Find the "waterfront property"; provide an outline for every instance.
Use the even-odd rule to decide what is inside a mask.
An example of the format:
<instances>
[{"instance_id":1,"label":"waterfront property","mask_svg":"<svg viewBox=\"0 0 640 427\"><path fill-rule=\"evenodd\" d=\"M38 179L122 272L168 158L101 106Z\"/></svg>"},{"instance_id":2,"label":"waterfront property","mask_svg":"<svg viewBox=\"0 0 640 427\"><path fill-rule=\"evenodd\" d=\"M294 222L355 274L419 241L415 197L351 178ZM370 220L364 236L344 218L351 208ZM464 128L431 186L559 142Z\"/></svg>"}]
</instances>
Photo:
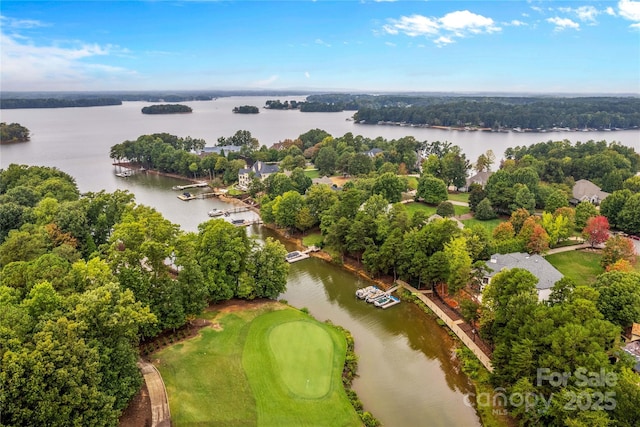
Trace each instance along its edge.
<instances>
[{"instance_id":1,"label":"waterfront property","mask_svg":"<svg viewBox=\"0 0 640 427\"><path fill-rule=\"evenodd\" d=\"M599 187L590 181L585 179L581 179L576 181L573 187L572 192L573 197L570 202L575 205L583 201L588 201L595 205L599 205L604 199L610 195L610 193L605 192Z\"/></svg>"},{"instance_id":2,"label":"waterfront property","mask_svg":"<svg viewBox=\"0 0 640 427\"><path fill-rule=\"evenodd\" d=\"M280 167L276 164L268 164L262 161L258 161L250 168L243 168L239 170L238 175L238 187L242 189L248 189L252 179L252 175L257 178L263 181L270 175L278 172Z\"/></svg>"}]
</instances>

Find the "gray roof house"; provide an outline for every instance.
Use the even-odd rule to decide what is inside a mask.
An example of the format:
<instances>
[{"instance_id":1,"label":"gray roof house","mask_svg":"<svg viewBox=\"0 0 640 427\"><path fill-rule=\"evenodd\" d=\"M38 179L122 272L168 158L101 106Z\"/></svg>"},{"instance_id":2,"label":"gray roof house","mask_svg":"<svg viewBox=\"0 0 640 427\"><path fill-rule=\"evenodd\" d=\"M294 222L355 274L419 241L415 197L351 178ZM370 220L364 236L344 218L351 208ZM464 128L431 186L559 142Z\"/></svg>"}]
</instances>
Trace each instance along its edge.
<instances>
[{"instance_id":1,"label":"gray roof house","mask_svg":"<svg viewBox=\"0 0 640 427\"><path fill-rule=\"evenodd\" d=\"M468 190L472 184L480 184L483 188L487 184L489 177L494 173L490 171L481 171L470 177L466 181L465 187L460 189L460 191L468 191Z\"/></svg>"},{"instance_id":2,"label":"gray roof house","mask_svg":"<svg viewBox=\"0 0 640 427\"><path fill-rule=\"evenodd\" d=\"M572 192L573 197L572 201L575 205L583 201L588 201L596 205L597 205L611 193L603 192L600 187L589 181L585 179L582 179L575 182Z\"/></svg>"},{"instance_id":3,"label":"gray roof house","mask_svg":"<svg viewBox=\"0 0 640 427\"><path fill-rule=\"evenodd\" d=\"M276 164L268 164L261 161L257 161L251 168L243 168L239 170L238 175L238 187L247 190L251 181L251 172L256 177L263 181L270 175L279 171L279 166Z\"/></svg>"},{"instance_id":4,"label":"gray roof house","mask_svg":"<svg viewBox=\"0 0 640 427\"><path fill-rule=\"evenodd\" d=\"M538 254L531 255L524 253L512 253L508 254L493 254L486 265L494 271L487 274L483 280L483 286L489 283L494 276L505 269L520 268L524 269L528 271L538 278L538 282L536 285L539 301L547 300L554 284L564 276L544 258Z\"/></svg>"}]
</instances>

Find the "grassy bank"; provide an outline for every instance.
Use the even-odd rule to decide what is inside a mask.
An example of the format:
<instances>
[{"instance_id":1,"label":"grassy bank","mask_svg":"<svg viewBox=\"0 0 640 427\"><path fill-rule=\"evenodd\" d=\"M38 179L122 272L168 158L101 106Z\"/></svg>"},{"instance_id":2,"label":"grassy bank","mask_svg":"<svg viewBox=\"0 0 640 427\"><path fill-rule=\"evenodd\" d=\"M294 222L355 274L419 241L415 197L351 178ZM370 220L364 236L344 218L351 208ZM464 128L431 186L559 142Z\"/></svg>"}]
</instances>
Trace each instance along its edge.
<instances>
[{"instance_id":1,"label":"grassy bank","mask_svg":"<svg viewBox=\"0 0 640 427\"><path fill-rule=\"evenodd\" d=\"M212 319L212 327L202 329L199 336L161 351L154 356L165 382L170 402L173 426L204 425L246 426L325 425L361 426L360 418L349 402L341 380L345 357L346 343L343 335L333 327L316 321L299 310L271 304L257 309L221 313Z\"/></svg>"}]
</instances>

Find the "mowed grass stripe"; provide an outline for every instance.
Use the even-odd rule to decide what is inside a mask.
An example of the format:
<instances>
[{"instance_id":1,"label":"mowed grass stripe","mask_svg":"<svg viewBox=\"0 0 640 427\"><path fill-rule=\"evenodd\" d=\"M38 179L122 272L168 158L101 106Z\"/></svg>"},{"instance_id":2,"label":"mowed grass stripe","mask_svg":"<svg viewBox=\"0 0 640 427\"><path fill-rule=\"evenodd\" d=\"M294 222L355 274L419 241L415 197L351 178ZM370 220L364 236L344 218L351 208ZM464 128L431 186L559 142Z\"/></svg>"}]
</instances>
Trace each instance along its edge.
<instances>
[{"instance_id":1,"label":"mowed grass stripe","mask_svg":"<svg viewBox=\"0 0 640 427\"><path fill-rule=\"evenodd\" d=\"M153 357L160 360L158 367L164 380L168 393L173 426L257 426L257 418L255 402L242 365L242 352L249 325L246 321L240 317L230 314L219 320L224 331L220 332L206 328L201 331L201 335L197 337L163 350Z\"/></svg>"},{"instance_id":2,"label":"mowed grass stripe","mask_svg":"<svg viewBox=\"0 0 640 427\"><path fill-rule=\"evenodd\" d=\"M333 361L335 357L334 344L328 332L323 328L314 323L303 320L299 320L278 325L270 329L268 338L270 349L276 364L276 369L285 385L291 393L292 397L314 399L322 398L330 392L333 374Z\"/></svg>"},{"instance_id":3,"label":"mowed grass stripe","mask_svg":"<svg viewBox=\"0 0 640 427\"><path fill-rule=\"evenodd\" d=\"M361 426L359 417L349 402L341 382L341 376L346 349L345 337L330 326L317 322L298 310L288 309L263 314L254 320L247 336L243 358L243 365L255 398L259 426L337 426ZM291 352L304 352L310 347L330 356L330 362L318 364L305 363L304 368L297 372L293 372L297 366L289 366L286 373L280 371L279 363L293 359ZM318 385L328 381L328 390L321 398L311 399L305 396L304 392L292 393L292 389L299 390L299 386L290 387L290 384L299 384L308 379L319 394L321 389L326 387ZM314 328L318 328L326 333L315 332L307 333L313 329L297 324L306 323ZM273 339L280 347L274 351L269 343ZM328 375L332 378L326 380L321 379ZM274 338L269 338L275 330ZM284 324L284 329L277 331Z\"/></svg>"}]
</instances>

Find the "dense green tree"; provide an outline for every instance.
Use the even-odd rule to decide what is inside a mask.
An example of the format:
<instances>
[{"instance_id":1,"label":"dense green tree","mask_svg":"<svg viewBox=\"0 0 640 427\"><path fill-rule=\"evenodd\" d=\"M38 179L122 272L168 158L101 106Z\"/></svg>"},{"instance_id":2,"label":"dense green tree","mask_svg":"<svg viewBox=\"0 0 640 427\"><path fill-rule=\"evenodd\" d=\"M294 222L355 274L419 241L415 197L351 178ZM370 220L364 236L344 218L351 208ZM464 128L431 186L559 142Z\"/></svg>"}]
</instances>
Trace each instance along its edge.
<instances>
[{"instance_id":1,"label":"dense green tree","mask_svg":"<svg viewBox=\"0 0 640 427\"><path fill-rule=\"evenodd\" d=\"M290 177L292 183L295 190L301 194L305 194L307 190L311 187L312 181L310 177L305 174L303 169L298 167L294 169Z\"/></svg>"},{"instance_id":2,"label":"dense green tree","mask_svg":"<svg viewBox=\"0 0 640 427\"><path fill-rule=\"evenodd\" d=\"M600 214L606 217L613 228L618 228L620 224L620 215L627 201L632 195L630 191L625 189L616 191L611 194L602 201L600 205Z\"/></svg>"},{"instance_id":3,"label":"dense green tree","mask_svg":"<svg viewBox=\"0 0 640 427\"><path fill-rule=\"evenodd\" d=\"M520 208L523 208L532 213L534 212L536 202L535 199L535 195L530 191L526 185L520 184L520 188L516 192L514 203L510 207L512 211L514 211Z\"/></svg>"},{"instance_id":4,"label":"dense green tree","mask_svg":"<svg viewBox=\"0 0 640 427\"><path fill-rule=\"evenodd\" d=\"M313 185L307 190L306 197L306 204L309 208L311 214L314 218L316 222L319 222L322 214L329 210L338 200L338 195L327 185L322 184L320 185Z\"/></svg>"},{"instance_id":5,"label":"dense green tree","mask_svg":"<svg viewBox=\"0 0 640 427\"><path fill-rule=\"evenodd\" d=\"M304 198L296 191L289 191L280 196L276 197L274 201L273 210L275 221L278 226L290 229L296 228L297 224L297 216L304 206Z\"/></svg>"},{"instance_id":6,"label":"dense green tree","mask_svg":"<svg viewBox=\"0 0 640 427\"><path fill-rule=\"evenodd\" d=\"M449 270L449 274L447 278L447 282L450 294L454 294L468 284L470 280L472 259L469 255L467 248L467 239L464 237L458 237L445 244L444 253L448 260Z\"/></svg>"},{"instance_id":7,"label":"dense green tree","mask_svg":"<svg viewBox=\"0 0 640 427\"><path fill-rule=\"evenodd\" d=\"M198 226L198 240L196 248L196 256L209 291L209 300L214 301L220 301L232 298L237 292L240 274L244 271L248 254L250 250L250 244L244 228L234 226L223 220L211 220Z\"/></svg>"},{"instance_id":8,"label":"dense green tree","mask_svg":"<svg viewBox=\"0 0 640 427\"><path fill-rule=\"evenodd\" d=\"M321 176L330 176L335 173L338 156L335 150L331 147L325 146L320 149L314 163L319 172Z\"/></svg>"},{"instance_id":9,"label":"dense green tree","mask_svg":"<svg viewBox=\"0 0 640 427\"><path fill-rule=\"evenodd\" d=\"M604 316L608 320L624 328L629 326L633 323L640 323L640 274L635 272L626 273L614 271L604 273L598 277L594 285L599 292L597 303L598 309Z\"/></svg>"},{"instance_id":10,"label":"dense green tree","mask_svg":"<svg viewBox=\"0 0 640 427\"><path fill-rule=\"evenodd\" d=\"M455 215L455 211L454 207L452 203L448 201L442 201L438 206L435 213L443 217L451 217Z\"/></svg>"},{"instance_id":11,"label":"dense green tree","mask_svg":"<svg viewBox=\"0 0 640 427\"><path fill-rule=\"evenodd\" d=\"M402 197L402 192L407 188L406 180L390 172L381 175L376 178L372 190L374 194L379 194L385 198L390 203L396 203L401 201Z\"/></svg>"},{"instance_id":12,"label":"dense green tree","mask_svg":"<svg viewBox=\"0 0 640 427\"><path fill-rule=\"evenodd\" d=\"M555 190L545 199L544 210L552 213L561 207L565 207L569 205L567 197L565 193L559 190Z\"/></svg>"},{"instance_id":13,"label":"dense green tree","mask_svg":"<svg viewBox=\"0 0 640 427\"><path fill-rule=\"evenodd\" d=\"M247 273L254 278L255 290L255 295L260 298L269 298L274 299L286 289L289 266L285 259L286 251L285 247L279 242L271 238L267 238L263 246L256 247L250 252L247 263Z\"/></svg>"},{"instance_id":14,"label":"dense green tree","mask_svg":"<svg viewBox=\"0 0 640 427\"><path fill-rule=\"evenodd\" d=\"M487 195L482 185L474 183L470 185L469 190L469 207L472 212L475 212L477 206L481 201L487 197Z\"/></svg>"},{"instance_id":15,"label":"dense green tree","mask_svg":"<svg viewBox=\"0 0 640 427\"><path fill-rule=\"evenodd\" d=\"M588 201L582 201L576 206L575 213L575 224L576 228L581 230L585 227L588 220L592 217L597 216L598 213L596 208L593 204Z\"/></svg>"},{"instance_id":16,"label":"dense green tree","mask_svg":"<svg viewBox=\"0 0 640 427\"><path fill-rule=\"evenodd\" d=\"M485 198L477 205L475 214L475 218L482 220L487 220L492 219L498 217L494 210L489 199Z\"/></svg>"},{"instance_id":17,"label":"dense green tree","mask_svg":"<svg viewBox=\"0 0 640 427\"><path fill-rule=\"evenodd\" d=\"M623 183L622 187L629 190L633 193L640 193L640 175L634 175L634 176L627 178Z\"/></svg>"},{"instance_id":18,"label":"dense green tree","mask_svg":"<svg viewBox=\"0 0 640 427\"><path fill-rule=\"evenodd\" d=\"M628 199L625 203L617 218L619 228L628 233L636 234L640 234L640 193L637 193L628 198Z\"/></svg>"},{"instance_id":19,"label":"dense green tree","mask_svg":"<svg viewBox=\"0 0 640 427\"><path fill-rule=\"evenodd\" d=\"M448 193L446 185L443 180L437 178L431 175L422 175L419 180L416 198L422 198L427 203L436 205L448 199Z\"/></svg>"}]
</instances>

